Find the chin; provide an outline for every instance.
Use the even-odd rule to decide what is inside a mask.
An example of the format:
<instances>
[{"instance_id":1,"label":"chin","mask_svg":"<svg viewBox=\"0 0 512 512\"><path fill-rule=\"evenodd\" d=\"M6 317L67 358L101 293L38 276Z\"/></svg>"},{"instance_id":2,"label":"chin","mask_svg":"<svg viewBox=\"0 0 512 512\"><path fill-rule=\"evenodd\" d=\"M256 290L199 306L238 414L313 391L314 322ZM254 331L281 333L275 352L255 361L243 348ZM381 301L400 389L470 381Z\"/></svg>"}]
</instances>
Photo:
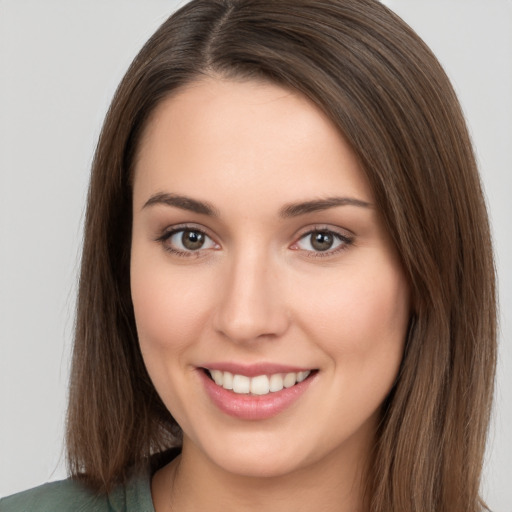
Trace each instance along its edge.
<instances>
[{"instance_id":1,"label":"chin","mask_svg":"<svg viewBox=\"0 0 512 512\"><path fill-rule=\"evenodd\" d=\"M224 471L244 477L251 478L273 478L282 477L301 469L304 466L297 460L285 460L277 454L273 457L262 457L261 455L249 456L235 452L234 453L219 460L217 463Z\"/></svg>"},{"instance_id":2,"label":"chin","mask_svg":"<svg viewBox=\"0 0 512 512\"><path fill-rule=\"evenodd\" d=\"M315 457L308 453L298 444L291 443L287 446L281 439L269 439L264 437L256 441L253 437L251 443L250 439L233 441L227 445L223 443L207 444L208 449L203 452L211 463L229 473L238 475L242 477L260 478L281 477L306 467L314 462Z\"/></svg>"}]
</instances>

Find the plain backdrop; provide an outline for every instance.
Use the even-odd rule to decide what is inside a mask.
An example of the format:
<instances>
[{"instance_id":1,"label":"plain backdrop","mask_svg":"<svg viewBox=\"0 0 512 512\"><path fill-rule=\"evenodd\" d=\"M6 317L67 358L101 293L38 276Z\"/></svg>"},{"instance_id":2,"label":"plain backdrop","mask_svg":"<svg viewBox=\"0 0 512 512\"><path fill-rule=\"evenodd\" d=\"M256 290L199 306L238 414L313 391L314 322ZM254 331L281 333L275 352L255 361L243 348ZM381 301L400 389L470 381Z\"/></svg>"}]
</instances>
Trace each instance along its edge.
<instances>
[{"instance_id":1,"label":"plain backdrop","mask_svg":"<svg viewBox=\"0 0 512 512\"><path fill-rule=\"evenodd\" d=\"M150 35L180 3L169 0L0 0L0 497L47 481L65 477L62 440L84 204L91 160L105 111L116 87L132 58ZM512 331L512 156L512 0L386 0L387 4L406 20L430 45L448 72L461 99L475 144L493 225L501 302L501 324L497 395L484 476L483 493L494 512L512 512L512 349L510 343Z\"/></svg>"}]
</instances>

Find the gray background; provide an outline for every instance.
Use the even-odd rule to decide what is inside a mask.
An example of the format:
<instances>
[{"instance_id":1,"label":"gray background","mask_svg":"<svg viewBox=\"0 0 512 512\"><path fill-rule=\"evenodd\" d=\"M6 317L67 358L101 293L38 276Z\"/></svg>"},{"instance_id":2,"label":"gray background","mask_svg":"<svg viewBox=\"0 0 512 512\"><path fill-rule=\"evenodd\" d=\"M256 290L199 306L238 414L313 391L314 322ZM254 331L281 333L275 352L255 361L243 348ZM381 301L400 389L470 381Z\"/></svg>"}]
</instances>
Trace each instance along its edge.
<instances>
[{"instance_id":1,"label":"gray background","mask_svg":"<svg viewBox=\"0 0 512 512\"><path fill-rule=\"evenodd\" d=\"M119 79L140 47L179 2L169 0L89 0L85 2L62 0L0 0L0 497L65 475L62 444L64 415L83 210L90 164L103 117ZM500 359L495 409L484 475L484 495L495 512L512 512L512 436L508 435L512 421L512 276L511 207L512 176L512 0L386 0L387 4L412 25L433 49L449 73L466 112L478 156L492 220L500 282L501 310Z\"/></svg>"}]
</instances>

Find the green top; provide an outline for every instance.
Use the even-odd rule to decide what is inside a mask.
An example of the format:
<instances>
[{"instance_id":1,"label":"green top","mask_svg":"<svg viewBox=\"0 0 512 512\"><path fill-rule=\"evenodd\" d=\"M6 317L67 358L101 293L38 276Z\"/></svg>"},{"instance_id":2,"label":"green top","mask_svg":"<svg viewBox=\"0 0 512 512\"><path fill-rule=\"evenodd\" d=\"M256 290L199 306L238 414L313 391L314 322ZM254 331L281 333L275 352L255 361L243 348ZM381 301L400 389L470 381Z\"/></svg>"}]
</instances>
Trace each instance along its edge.
<instances>
[{"instance_id":1,"label":"green top","mask_svg":"<svg viewBox=\"0 0 512 512\"><path fill-rule=\"evenodd\" d=\"M109 495L97 495L91 491L79 482L71 479L46 484L5 498L0 500L0 512L155 512L152 500L150 487L151 477L149 471L135 476L124 485L116 487Z\"/></svg>"},{"instance_id":2,"label":"green top","mask_svg":"<svg viewBox=\"0 0 512 512\"><path fill-rule=\"evenodd\" d=\"M116 487L108 494L96 494L79 481L71 478L64 480L50 483L4 498L0 500L0 512L155 512L151 494L151 478L156 471L174 459L181 452L181 448L172 448L166 451L152 455L146 468L134 473L132 477L124 484Z\"/></svg>"}]
</instances>

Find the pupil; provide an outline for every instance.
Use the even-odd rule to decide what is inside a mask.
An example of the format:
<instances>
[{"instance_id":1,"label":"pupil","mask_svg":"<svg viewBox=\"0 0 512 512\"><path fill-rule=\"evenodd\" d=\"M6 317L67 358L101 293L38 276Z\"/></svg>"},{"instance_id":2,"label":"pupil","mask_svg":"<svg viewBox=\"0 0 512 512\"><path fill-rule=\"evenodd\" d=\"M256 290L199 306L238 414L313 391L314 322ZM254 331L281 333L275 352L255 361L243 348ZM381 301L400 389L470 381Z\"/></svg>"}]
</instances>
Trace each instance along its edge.
<instances>
[{"instance_id":1,"label":"pupil","mask_svg":"<svg viewBox=\"0 0 512 512\"><path fill-rule=\"evenodd\" d=\"M187 230L183 232L182 239L182 243L185 248L189 250L195 250L199 249L203 246L204 242L204 236L202 233L195 231L189 231Z\"/></svg>"},{"instance_id":2,"label":"pupil","mask_svg":"<svg viewBox=\"0 0 512 512\"><path fill-rule=\"evenodd\" d=\"M333 235L329 233L323 232L318 232L312 235L312 244L313 248L319 251L325 251L331 248L333 244Z\"/></svg>"}]
</instances>

